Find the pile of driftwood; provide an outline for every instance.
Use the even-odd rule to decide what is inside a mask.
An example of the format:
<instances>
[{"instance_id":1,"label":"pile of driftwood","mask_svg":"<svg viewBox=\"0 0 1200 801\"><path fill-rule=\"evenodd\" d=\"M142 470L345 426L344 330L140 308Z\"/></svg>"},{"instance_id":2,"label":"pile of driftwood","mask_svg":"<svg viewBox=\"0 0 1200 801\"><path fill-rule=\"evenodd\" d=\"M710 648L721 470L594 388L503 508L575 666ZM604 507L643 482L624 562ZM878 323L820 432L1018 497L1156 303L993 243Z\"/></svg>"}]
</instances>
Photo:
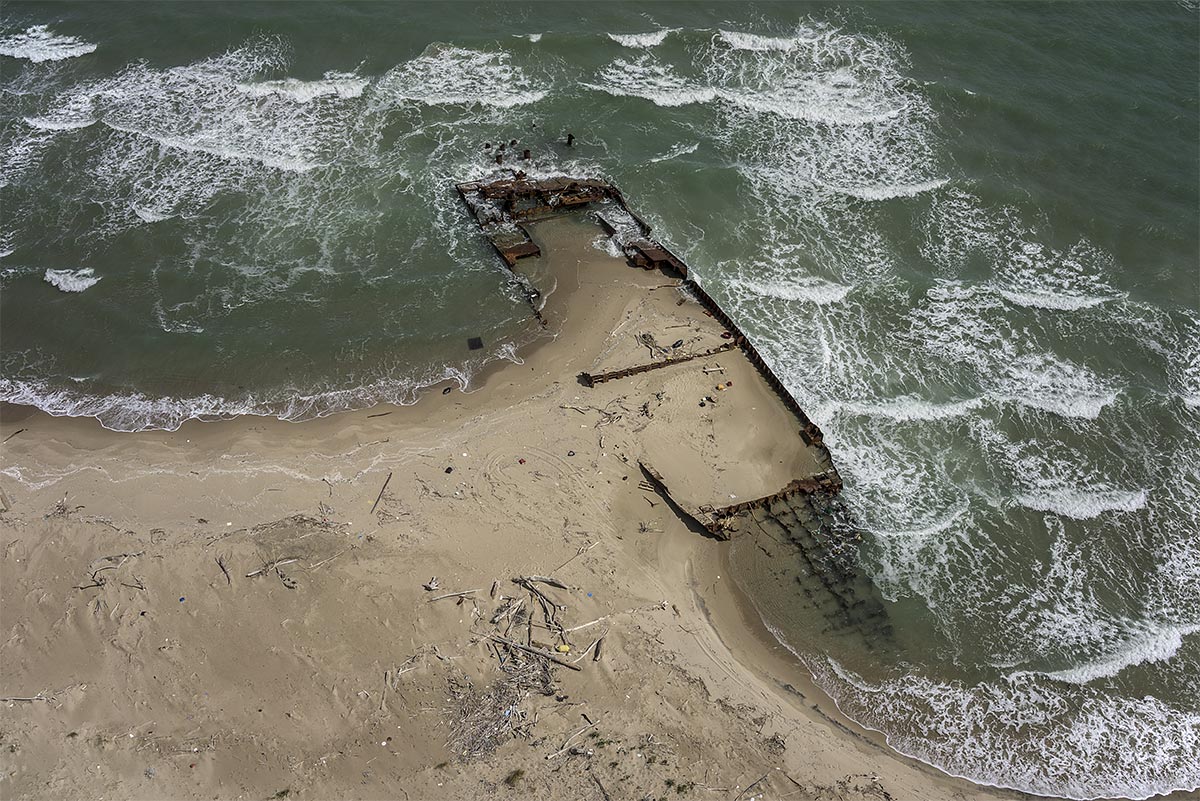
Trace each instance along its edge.
<instances>
[{"instance_id":1,"label":"pile of driftwood","mask_svg":"<svg viewBox=\"0 0 1200 801\"><path fill-rule=\"evenodd\" d=\"M497 660L501 676L485 688L475 687L466 676L450 681L451 707L447 710L450 720L448 746L463 761L488 756L511 737L529 737L534 722L523 705L532 695L555 696L554 670L558 667L580 672L579 663L590 654L593 662L601 658L604 633L596 637L581 651L577 651L570 638L572 633L589 627L607 618L602 618L574 627L564 626L563 615L568 608L551 594L554 590L571 591L566 584L550 576L529 575L512 578L512 582L520 590L512 595L501 594L499 581L493 583L489 597L497 604L488 620L491 630L476 632ZM478 609L480 589L440 595L432 599L457 598L459 603L472 602ZM437 587L435 578L425 588Z\"/></svg>"}]
</instances>

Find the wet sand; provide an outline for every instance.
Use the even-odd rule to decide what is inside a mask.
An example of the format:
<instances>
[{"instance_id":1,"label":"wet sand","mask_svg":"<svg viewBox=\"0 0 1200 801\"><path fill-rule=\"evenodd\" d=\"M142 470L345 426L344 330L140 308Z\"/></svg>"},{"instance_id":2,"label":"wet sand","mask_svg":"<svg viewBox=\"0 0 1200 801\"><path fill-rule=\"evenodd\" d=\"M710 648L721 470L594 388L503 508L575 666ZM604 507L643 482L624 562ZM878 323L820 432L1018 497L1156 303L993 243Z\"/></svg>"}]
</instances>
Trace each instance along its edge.
<instances>
[{"instance_id":1,"label":"wet sand","mask_svg":"<svg viewBox=\"0 0 1200 801\"><path fill-rule=\"evenodd\" d=\"M661 347L704 350L714 342L714 322L656 273L637 270L591 246L598 231L568 217L533 226L544 257L521 265L544 291L548 336L522 354L524 362L490 369L468 393L432 391L412 407L381 407L298 424L254 418L184 425L179 431L114 435L93 422L6 408L0 438L26 428L3 446L0 563L3 687L0 707L0 793L11 798L697 798L950 799L1020 796L974 786L900 757L837 712L763 626L725 569L728 546L679 517L658 493L642 489L641 459L654 463L680 498L696 506L757 498L824 467L796 436L795 422L737 350L586 389L577 374L640 363L650 354L636 334L650 331ZM451 682L485 688L502 675L487 636L505 597L523 597L512 576L552 575L571 589L547 589L571 634L571 660L604 633L602 659L583 653L579 672L555 668L552 695L531 694L514 707L524 726L491 754L468 760L447 745L459 707ZM430 599L471 589L475 600Z\"/></svg>"}]
</instances>

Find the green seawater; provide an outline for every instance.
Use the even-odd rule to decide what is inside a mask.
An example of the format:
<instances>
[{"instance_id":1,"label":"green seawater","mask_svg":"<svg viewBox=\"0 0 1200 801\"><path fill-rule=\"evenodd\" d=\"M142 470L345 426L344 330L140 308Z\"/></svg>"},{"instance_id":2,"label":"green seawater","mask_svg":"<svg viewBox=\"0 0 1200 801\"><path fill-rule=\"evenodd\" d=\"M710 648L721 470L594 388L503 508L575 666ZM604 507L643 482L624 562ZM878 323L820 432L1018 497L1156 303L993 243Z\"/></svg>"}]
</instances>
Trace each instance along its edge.
<instances>
[{"instance_id":1,"label":"green seawater","mask_svg":"<svg viewBox=\"0 0 1200 801\"><path fill-rule=\"evenodd\" d=\"M464 213L451 184L507 170L483 144L514 140L531 151L530 174L597 174L612 178L742 326L824 432L847 487L828 536L853 532L857 591L882 611L887 625L832 625L820 598L803 591L804 562L794 550L734 545L734 571L771 628L850 716L885 733L895 749L977 782L1083 799L1200 788L1200 16L1194 3L635 4L112 3L0 4L0 398L126 430L178 427L184 420L250 412L298 420L384 402L415 402L420 388L451 378L467 387L484 362L514 358L538 333L522 297Z\"/></svg>"}]
</instances>

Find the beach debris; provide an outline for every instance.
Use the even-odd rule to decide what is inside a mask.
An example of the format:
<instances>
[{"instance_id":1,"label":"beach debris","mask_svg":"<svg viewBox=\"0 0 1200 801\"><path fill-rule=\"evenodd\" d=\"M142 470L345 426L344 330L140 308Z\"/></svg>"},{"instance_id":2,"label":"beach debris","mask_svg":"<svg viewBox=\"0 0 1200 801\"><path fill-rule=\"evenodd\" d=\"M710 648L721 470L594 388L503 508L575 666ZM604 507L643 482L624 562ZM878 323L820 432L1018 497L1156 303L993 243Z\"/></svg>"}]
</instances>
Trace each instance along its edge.
<instances>
[{"instance_id":1,"label":"beach debris","mask_svg":"<svg viewBox=\"0 0 1200 801\"><path fill-rule=\"evenodd\" d=\"M684 343L684 339L680 339L673 343L672 348L675 349L680 348Z\"/></svg>"},{"instance_id":2,"label":"beach debris","mask_svg":"<svg viewBox=\"0 0 1200 801\"><path fill-rule=\"evenodd\" d=\"M426 591L435 591L440 588L440 583L438 578L435 576L431 577L430 581L422 585Z\"/></svg>"},{"instance_id":3,"label":"beach debris","mask_svg":"<svg viewBox=\"0 0 1200 801\"><path fill-rule=\"evenodd\" d=\"M483 348L483 341L481 337L470 337L467 341L469 350L478 350Z\"/></svg>"},{"instance_id":4,"label":"beach debris","mask_svg":"<svg viewBox=\"0 0 1200 801\"><path fill-rule=\"evenodd\" d=\"M24 432L28 431L28 428L21 428L4 438L4 439L0 444L6 443L18 435Z\"/></svg>"},{"instance_id":5,"label":"beach debris","mask_svg":"<svg viewBox=\"0 0 1200 801\"><path fill-rule=\"evenodd\" d=\"M559 658L556 653L535 646L523 644L495 634L491 634L487 636L493 641L529 654L541 657L555 664L578 672L582 669L573 664L564 661Z\"/></svg>"},{"instance_id":6,"label":"beach debris","mask_svg":"<svg viewBox=\"0 0 1200 801\"><path fill-rule=\"evenodd\" d=\"M575 554L556 568L555 571L560 570L578 557L596 547L599 543L590 541L579 547Z\"/></svg>"},{"instance_id":7,"label":"beach debris","mask_svg":"<svg viewBox=\"0 0 1200 801\"><path fill-rule=\"evenodd\" d=\"M546 759L549 760L559 756L567 752L572 742L580 735L586 732L597 725L597 721L592 721L584 714L584 719L589 722L585 726L570 735L559 750L546 756Z\"/></svg>"},{"instance_id":8,"label":"beach debris","mask_svg":"<svg viewBox=\"0 0 1200 801\"><path fill-rule=\"evenodd\" d=\"M500 584L499 579L494 580L489 593L491 599L495 600L498 596Z\"/></svg>"},{"instance_id":9,"label":"beach debris","mask_svg":"<svg viewBox=\"0 0 1200 801\"><path fill-rule=\"evenodd\" d=\"M448 466L444 469L445 474L449 474L453 473L454 469L452 466Z\"/></svg>"},{"instance_id":10,"label":"beach debris","mask_svg":"<svg viewBox=\"0 0 1200 801\"><path fill-rule=\"evenodd\" d=\"M388 411L386 412L376 413L367 415L367 419L375 418L389 415L393 412Z\"/></svg>"},{"instance_id":11,"label":"beach debris","mask_svg":"<svg viewBox=\"0 0 1200 801\"><path fill-rule=\"evenodd\" d=\"M81 509L85 508L83 505L72 507L67 506L67 494L64 493L63 498L58 501L51 507L50 511L43 515L43 519L60 518L67 518L73 513Z\"/></svg>"},{"instance_id":12,"label":"beach debris","mask_svg":"<svg viewBox=\"0 0 1200 801\"><path fill-rule=\"evenodd\" d=\"M464 762L489 756L506 741L514 737L528 737L533 723L521 705L531 694L554 695L553 682L545 663L540 660L523 661L507 660L500 669L505 673L486 689L477 689L467 677L453 677L448 681L452 705L448 710L450 721L447 745L459 760Z\"/></svg>"},{"instance_id":13,"label":"beach debris","mask_svg":"<svg viewBox=\"0 0 1200 801\"><path fill-rule=\"evenodd\" d=\"M452 390L452 387L445 387L442 392L443 395L449 394Z\"/></svg>"},{"instance_id":14,"label":"beach debris","mask_svg":"<svg viewBox=\"0 0 1200 801\"><path fill-rule=\"evenodd\" d=\"M481 591L480 588L443 594L435 597L428 600L429 603L449 598L466 598L467 596L471 596L475 593Z\"/></svg>"},{"instance_id":15,"label":"beach debris","mask_svg":"<svg viewBox=\"0 0 1200 801\"><path fill-rule=\"evenodd\" d=\"M575 140L575 136L572 132L567 134L566 144L568 147L572 147Z\"/></svg>"},{"instance_id":16,"label":"beach debris","mask_svg":"<svg viewBox=\"0 0 1200 801\"><path fill-rule=\"evenodd\" d=\"M218 555L214 560L227 580L227 586L232 584L231 576L225 562L225 557L222 555Z\"/></svg>"},{"instance_id":17,"label":"beach debris","mask_svg":"<svg viewBox=\"0 0 1200 801\"><path fill-rule=\"evenodd\" d=\"M523 465L527 462L524 458L519 458L518 460L518 464Z\"/></svg>"},{"instance_id":18,"label":"beach debris","mask_svg":"<svg viewBox=\"0 0 1200 801\"><path fill-rule=\"evenodd\" d=\"M392 471L390 471L382 486L371 508L370 513L374 514L377 507L393 475Z\"/></svg>"},{"instance_id":19,"label":"beach debris","mask_svg":"<svg viewBox=\"0 0 1200 801\"><path fill-rule=\"evenodd\" d=\"M571 457L575 456L575 451L571 450L567 451L567 456Z\"/></svg>"}]
</instances>

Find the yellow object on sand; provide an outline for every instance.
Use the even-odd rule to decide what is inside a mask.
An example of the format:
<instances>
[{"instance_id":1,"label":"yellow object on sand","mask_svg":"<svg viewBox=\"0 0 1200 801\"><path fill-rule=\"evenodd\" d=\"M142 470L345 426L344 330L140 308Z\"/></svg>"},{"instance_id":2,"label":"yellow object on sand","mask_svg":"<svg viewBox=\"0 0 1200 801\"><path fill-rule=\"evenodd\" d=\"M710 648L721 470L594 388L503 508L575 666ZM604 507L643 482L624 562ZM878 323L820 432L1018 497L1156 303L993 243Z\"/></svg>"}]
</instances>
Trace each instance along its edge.
<instances>
[{"instance_id":1,"label":"yellow object on sand","mask_svg":"<svg viewBox=\"0 0 1200 801\"><path fill-rule=\"evenodd\" d=\"M566 644L561 644L556 646L556 650L561 653L569 653L571 649L570 645Z\"/></svg>"},{"instance_id":2,"label":"yellow object on sand","mask_svg":"<svg viewBox=\"0 0 1200 801\"><path fill-rule=\"evenodd\" d=\"M717 385L716 384L716 389L721 391L725 390L726 386L726 385L722 383Z\"/></svg>"}]
</instances>

